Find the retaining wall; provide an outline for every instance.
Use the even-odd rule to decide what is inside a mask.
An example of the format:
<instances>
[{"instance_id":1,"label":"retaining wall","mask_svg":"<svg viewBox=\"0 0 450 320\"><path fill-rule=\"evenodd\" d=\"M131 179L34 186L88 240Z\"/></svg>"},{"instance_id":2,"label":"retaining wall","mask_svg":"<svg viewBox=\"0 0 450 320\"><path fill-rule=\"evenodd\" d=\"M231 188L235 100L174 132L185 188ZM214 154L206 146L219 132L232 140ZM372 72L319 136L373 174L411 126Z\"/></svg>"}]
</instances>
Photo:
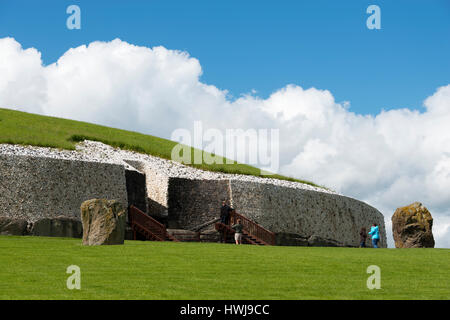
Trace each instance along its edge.
<instances>
[{"instance_id":1,"label":"retaining wall","mask_svg":"<svg viewBox=\"0 0 450 320\"><path fill-rule=\"evenodd\" d=\"M169 181L169 177L165 175L159 173L153 168L140 161L130 160L123 160L127 163L144 174L145 174L146 188L147 200L146 198L147 205L147 209L143 211L147 211L150 215L157 217L167 218L168 214L168 197Z\"/></svg>"},{"instance_id":2,"label":"retaining wall","mask_svg":"<svg viewBox=\"0 0 450 320\"><path fill-rule=\"evenodd\" d=\"M190 229L201 224L219 217L221 204L223 200L229 200L229 184L228 180L195 180L179 178L170 178L168 192L168 219L169 227L176 228Z\"/></svg>"},{"instance_id":3,"label":"retaining wall","mask_svg":"<svg viewBox=\"0 0 450 320\"><path fill-rule=\"evenodd\" d=\"M178 178L168 178L168 225L172 228L190 229L220 216L221 201L225 199L230 200L237 211L277 234L279 244L299 243L312 236L332 240L343 246L359 246L359 232L362 226L369 230L372 223L376 223L380 226L381 236L379 246L386 247L386 235L383 216L378 210L359 200L339 195L308 190L289 188L275 185L235 180L194 180Z\"/></svg>"},{"instance_id":4,"label":"retaining wall","mask_svg":"<svg viewBox=\"0 0 450 320\"><path fill-rule=\"evenodd\" d=\"M94 162L67 160L42 157L21 156L0 154L0 216L15 218L22 218L28 221L33 222L43 218L51 218L59 216L65 216L80 219L80 205L86 200L96 198L117 199L126 209L127 205L127 193L124 166Z\"/></svg>"},{"instance_id":5,"label":"retaining wall","mask_svg":"<svg viewBox=\"0 0 450 320\"><path fill-rule=\"evenodd\" d=\"M233 204L237 211L255 221L270 230L283 236L291 234L307 238L314 235L326 239L332 239L345 246L359 246L359 232L362 226L369 230L372 223L377 223L380 227L381 237L379 245L386 248L386 233L383 216L378 210L359 200L339 195L300 189L289 188L273 185L231 180L231 184Z\"/></svg>"},{"instance_id":6,"label":"retaining wall","mask_svg":"<svg viewBox=\"0 0 450 320\"><path fill-rule=\"evenodd\" d=\"M80 205L86 200L97 198L116 199L126 208L128 204L127 188L131 203L141 208L146 207L150 215L162 217L170 228L190 229L219 217L222 199L230 200L237 211L277 234L278 244L303 243L305 238L314 236L337 241L340 245L357 246L359 242L359 231L361 227L370 228L371 223L376 223L380 226L381 236L380 247L386 247L386 235L383 216L379 211L363 202L340 195L237 180L196 180L166 176L141 162L135 161L126 161L140 172L125 171L124 165L57 159L42 157L18 156L1 154L0 159L0 216L26 220L32 222L45 218L53 218L62 216L80 219Z\"/></svg>"}]
</instances>

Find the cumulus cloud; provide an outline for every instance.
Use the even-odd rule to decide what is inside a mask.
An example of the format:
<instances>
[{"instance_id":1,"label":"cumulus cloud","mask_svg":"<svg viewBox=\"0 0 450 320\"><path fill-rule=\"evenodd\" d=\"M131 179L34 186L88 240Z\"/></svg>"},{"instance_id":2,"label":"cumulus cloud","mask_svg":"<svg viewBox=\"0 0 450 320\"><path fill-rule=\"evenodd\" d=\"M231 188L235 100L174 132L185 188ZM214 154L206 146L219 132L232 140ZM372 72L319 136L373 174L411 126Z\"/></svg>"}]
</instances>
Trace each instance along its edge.
<instances>
[{"instance_id":1,"label":"cumulus cloud","mask_svg":"<svg viewBox=\"0 0 450 320\"><path fill-rule=\"evenodd\" d=\"M2 105L14 108L19 108L23 106L29 110L36 112L43 112L41 106L45 101L47 91L46 84L41 63L41 54L34 48L23 50L20 44L11 38L0 39L0 101Z\"/></svg>"},{"instance_id":2,"label":"cumulus cloud","mask_svg":"<svg viewBox=\"0 0 450 320\"><path fill-rule=\"evenodd\" d=\"M202 121L204 128L215 128L222 130L233 128L249 129L278 128L280 136L280 173L310 180L329 187L346 195L360 199L378 208L385 216L387 224L396 208L420 200L432 213L435 219L435 233L437 246L450 248L450 129L450 85L442 86L424 100L425 112L406 109L394 109L374 115L361 115L350 111L348 102L336 102L331 92L292 84L275 91L265 100L252 92L233 99L227 91L201 82L202 69L199 61L185 52L158 47L151 48L136 46L117 39L109 42L95 42L68 50L54 63L47 66L42 64L41 55L35 48L25 49L12 38L0 39L0 107L92 122L170 138L173 131L178 128L192 129L194 121Z\"/></svg>"}]
</instances>

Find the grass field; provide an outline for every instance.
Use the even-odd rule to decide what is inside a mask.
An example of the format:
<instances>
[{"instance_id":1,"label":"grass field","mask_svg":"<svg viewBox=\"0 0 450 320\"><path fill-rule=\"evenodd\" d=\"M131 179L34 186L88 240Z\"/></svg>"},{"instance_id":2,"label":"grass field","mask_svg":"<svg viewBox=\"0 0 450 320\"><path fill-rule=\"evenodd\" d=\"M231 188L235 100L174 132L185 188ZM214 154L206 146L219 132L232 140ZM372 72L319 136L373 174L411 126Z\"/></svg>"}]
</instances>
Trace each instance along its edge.
<instances>
[{"instance_id":1,"label":"grass field","mask_svg":"<svg viewBox=\"0 0 450 320\"><path fill-rule=\"evenodd\" d=\"M172 141L149 135L92 124L84 122L44 116L0 108L0 143L28 145L74 150L76 143L85 140L99 141L112 146L147 154L170 160L172 148L178 143ZM312 182L276 174L268 176L261 174L260 169L248 165L235 162L228 164L223 160L223 164L192 164L192 166L203 170L258 176L300 182L315 186L320 187ZM194 152L191 152L191 164L194 160Z\"/></svg>"},{"instance_id":2,"label":"grass field","mask_svg":"<svg viewBox=\"0 0 450 320\"><path fill-rule=\"evenodd\" d=\"M187 299L286 299L290 300L305 299L450 299L450 249L381 249L294 247L270 247L206 243L183 243L126 241L125 245L85 247L81 245L81 239L0 236L0 299L162 299L166 300ZM81 290L69 290L66 286L66 269L70 264L81 267ZM369 264L381 267L381 289L369 290L366 286L367 279L370 275L365 272Z\"/></svg>"}]
</instances>

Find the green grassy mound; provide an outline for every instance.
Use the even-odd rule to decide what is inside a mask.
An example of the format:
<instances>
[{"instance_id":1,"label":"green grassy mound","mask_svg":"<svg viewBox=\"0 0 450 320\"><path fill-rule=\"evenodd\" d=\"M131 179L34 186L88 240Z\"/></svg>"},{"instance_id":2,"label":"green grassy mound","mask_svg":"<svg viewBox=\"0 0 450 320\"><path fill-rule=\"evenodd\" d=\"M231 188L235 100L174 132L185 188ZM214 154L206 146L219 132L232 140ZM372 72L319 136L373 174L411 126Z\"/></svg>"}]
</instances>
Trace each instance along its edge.
<instances>
[{"instance_id":1,"label":"green grassy mound","mask_svg":"<svg viewBox=\"0 0 450 320\"><path fill-rule=\"evenodd\" d=\"M450 299L450 251L446 249L383 249L288 247L266 247L245 245L239 246L228 244L125 241L125 245L88 247L81 245L81 239L0 236L0 299L186 299L385 299ZM67 277L66 270L69 265L78 265L81 269L81 290L69 290L66 286ZM381 289L369 290L365 284L369 276L366 272L368 265L378 265L381 269Z\"/></svg>"},{"instance_id":2,"label":"green grassy mound","mask_svg":"<svg viewBox=\"0 0 450 320\"><path fill-rule=\"evenodd\" d=\"M102 142L112 146L147 154L170 160L172 148L178 143L172 141L149 135L77 121L38 115L12 110L0 108L0 143L28 145L74 150L76 143L85 139ZM258 176L305 183L317 187L322 187L310 182L276 174L268 176L260 174L260 169L248 165L235 162L228 164L222 161L225 164L192 164L192 166L203 170L228 173ZM191 152L191 158L193 163L194 152Z\"/></svg>"}]
</instances>

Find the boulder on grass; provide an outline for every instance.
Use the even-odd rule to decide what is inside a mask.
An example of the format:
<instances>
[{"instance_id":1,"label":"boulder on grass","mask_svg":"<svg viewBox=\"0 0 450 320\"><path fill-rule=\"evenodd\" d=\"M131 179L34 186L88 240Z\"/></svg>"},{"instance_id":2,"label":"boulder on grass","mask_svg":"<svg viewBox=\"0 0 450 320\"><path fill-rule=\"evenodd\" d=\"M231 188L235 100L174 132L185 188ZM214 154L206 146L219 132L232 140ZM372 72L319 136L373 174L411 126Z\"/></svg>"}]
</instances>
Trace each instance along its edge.
<instances>
[{"instance_id":1,"label":"boulder on grass","mask_svg":"<svg viewBox=\"0 0 450 320\"><path fill-rule=\"evenodd\" d=\"M22 219L18 219L7 217L0 217L0 235L25 235L27 232L27 227L28 223L26 220Z\"/></svg>"},{"instance_id":2,"label":"boulder on grass","mask_svg":"<svg viewBox=\"0 0 450 320\"><path fill-rule=\"evenodd\" d=\"M63 216L59 216L54 218L44 218L34 222L30 233L34 236L62 237L82 238L82 226L81 221L77 220L78 219Z\"/></svg>"},{"instance_id":3,"label":"boulder on grass","mask_svg":"<svg viewBox=\"0 0 450 320\"><path fill-rule=\"evenodd\" d=\"M433 248L435 244L434 238L432 232L433 219L430 212L419 202L413 202L415 203L397 209L391 219L392 221L392 229L396 248Z\"/></svg>"},{"instance_id":4,"label":"boulder on grass","mask_svg":"<svg viewBox=\"0 0 450 320\"><path fill-rule=\"evenodd\" d=\"M92 199L82 203L81 208L81 217L83 229L83 245L106 245L123 244L124 242L126 219L126 211L119 202L115 200L97 199Z\"/></svg>"}]
</instances>

